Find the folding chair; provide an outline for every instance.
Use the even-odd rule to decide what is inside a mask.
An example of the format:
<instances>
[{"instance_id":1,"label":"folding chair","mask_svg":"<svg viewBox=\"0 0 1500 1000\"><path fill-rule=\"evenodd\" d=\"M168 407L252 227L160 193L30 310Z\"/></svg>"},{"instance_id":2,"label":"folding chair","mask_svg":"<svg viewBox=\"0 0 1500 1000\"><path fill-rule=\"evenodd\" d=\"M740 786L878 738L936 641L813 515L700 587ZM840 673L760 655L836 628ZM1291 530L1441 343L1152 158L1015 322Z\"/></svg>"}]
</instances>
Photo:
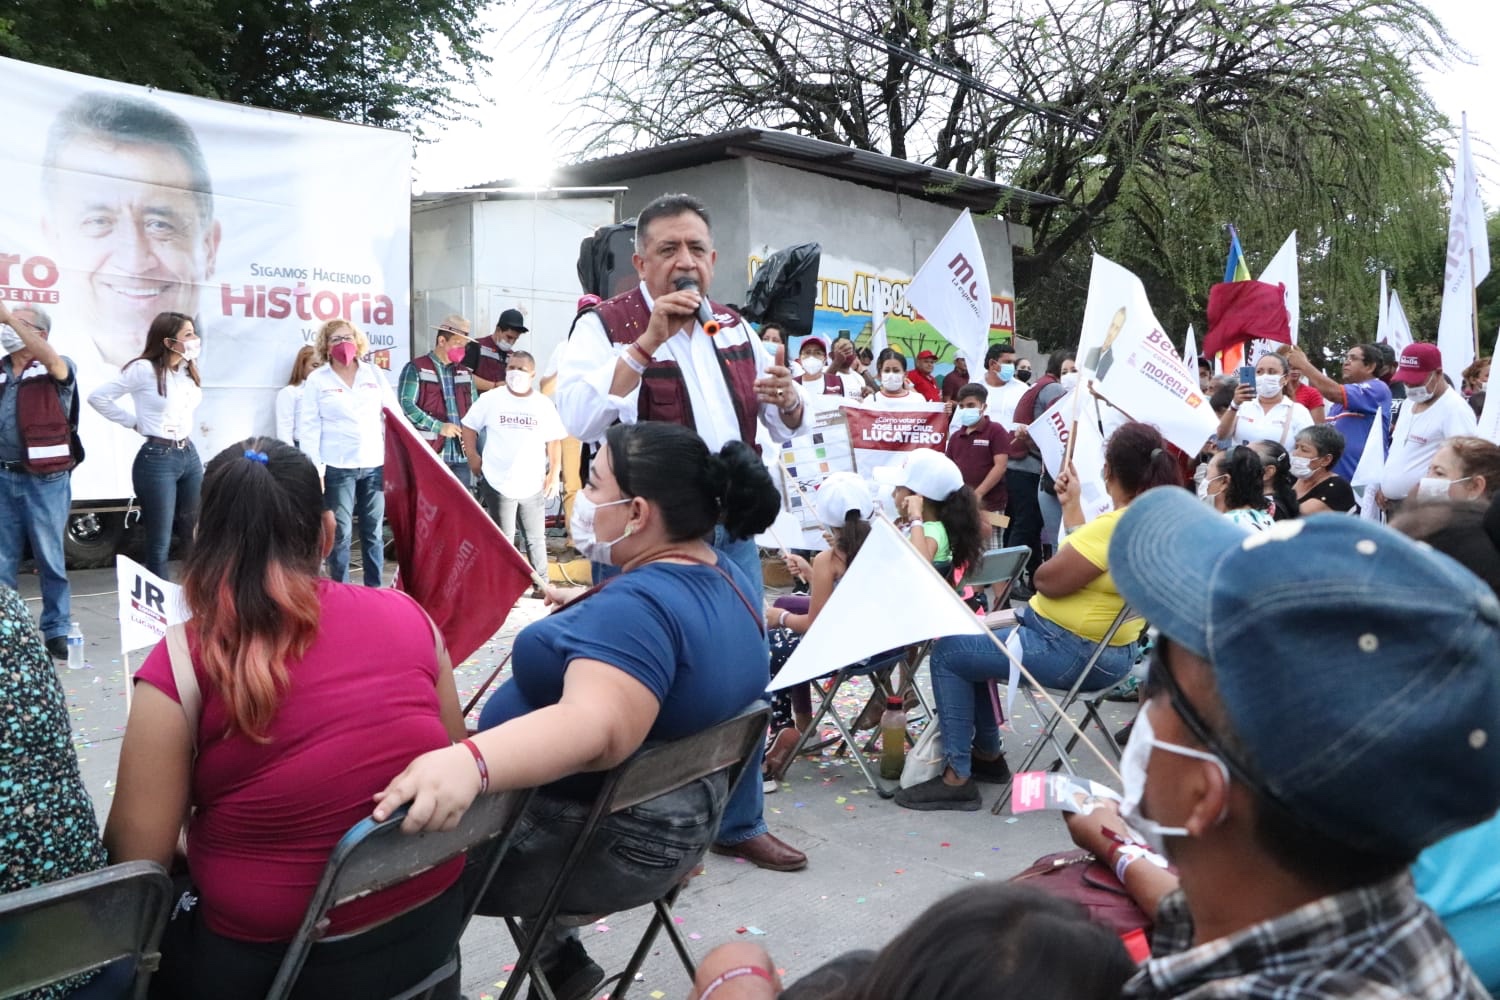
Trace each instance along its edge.
<instances>
[{"instance_id":1,"label":"folding chair","mask_svg":"<svg viewBox=\"0 0 1500 1000\"><path fill-rule=\"evenodd\" d=\"M528 789L477 797L453 830L407 835L398 829L407 812L405 806L381 823L367 817L350 829L335 846L297 932L287 950L266 999L281 1000L289 996L314 944L323 939L327 930L326 914L338 905L406 881L490 841L499 839L472 904L467 908L449 959L417 984L390 998L400 1000L426 995L458 970L458 941L482 893L496 872L533 791Z\"/></svg>"},{"instance_id":2,"label":"folding chair","mask_svg":"<svg viewBox=\"0 0 1500 1000\"><path fill-rule=\"evenodd\" d=\"M1004 607L1010 592L1023 573L1032 552L1028 546L1011 546L1003 548L987 550L976 564L968 569L958 585L960 590L966 586L979 590L984 588L995 587L993 611Z\"/></svg>"},{"instance_id":3,"label":"folding chair","mask_svg":"<svg viewBox=\"0 0 1500 1000\"><path fill-rule=\"evenodd\" d=\"M1075 704L1082 704L1085 710L1078 729L1086 731L1092 723L1104 736L1106 745L1118 761L1123 754L1100 712L1104 696L1125 680L1121 680L1102 689L1081 694L1081 690L1119 630L1129 621L1136 621L1138 630L1144 629L1144 619L1132 618L1129 606L1124 605L1089 656L1077 678L1058 702L1061 713L1068 713ZM1046 746L1051 746L1059 756L1047 770L1054 771L1063 768L1074 774L1069 757L1080 736L1074 731L1065 745L1061 742L1056 732L1062 723L1061 714L1043 710L1043 700L1033 692L1030 684L1022 679L1021 692L1034 713L1044 722L1042 731L1032 744L1019 766L1013 768L1012 775L1031 771ZM992 807L992 814L999 816L1008 800L1013 778L1003 785L999 796Z\"/></svg>"},{"instance_id":4,"label":"folding chair","mask_svg":"<svg viewBox=\"0 0 1500 1000\"><path fill-rule=\"evenodd\" d=\"M746 763L765 734L771 713L768 704L759 700L737 716L691 736L641 750L606 774L588 815L534 919L534 932L526 937L515 917L504 918L520 952L499 1000L513 1000L528 977L546 1000L556 1000L535 960L541 942L553 918L588 917L590 922L600 914L559 914L561 904L580 861L586 855L604 818L683 788L693 782L726 771L728 779L725 803L742 777ZM652 903L654 916L623 971L607 977L595 990L596 994L615 984L608 992L612 1000L623 998L650 951L659 932L665 930L691 980L696 974L696 963L672 916L672 907L681 890L681 882Z\"/></svg>"},{"instance_id":5,"label":"folding chair","mask_svg":"<svg viewBox=\"0 0 1500 1000\"><path fill-rule=\"evenodd\" d=\"M162 866L150 861L133 861L0 896L0 996L14 996L125 960L134 961L133 997L141 1000L160 961L159 943L172 903L172 884Z\"/></svg>"}]
</instances>

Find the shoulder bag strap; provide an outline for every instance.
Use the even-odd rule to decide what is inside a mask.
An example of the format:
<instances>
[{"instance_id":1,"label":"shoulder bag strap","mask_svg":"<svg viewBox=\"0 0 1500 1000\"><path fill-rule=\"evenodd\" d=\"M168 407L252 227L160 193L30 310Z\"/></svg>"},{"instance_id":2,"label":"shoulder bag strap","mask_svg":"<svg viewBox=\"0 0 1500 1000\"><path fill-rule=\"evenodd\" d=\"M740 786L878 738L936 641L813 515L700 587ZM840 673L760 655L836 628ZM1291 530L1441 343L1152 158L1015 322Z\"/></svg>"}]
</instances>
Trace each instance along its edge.
<instances>
[{"instance_id":1,"label":"shoulder bag strap","mask_svg":"<svg viewBox=\"0 0 1500 1000\"><path fill-rule=\"evenodd\" d=\"M196 756L198 725L201 716L202 698L191 657L184 626L177 624L169 626L166 635L166 640L174 681L176 685L180 704L187 719L194 746L194 756Z\"/></svg>"}]
</instances>

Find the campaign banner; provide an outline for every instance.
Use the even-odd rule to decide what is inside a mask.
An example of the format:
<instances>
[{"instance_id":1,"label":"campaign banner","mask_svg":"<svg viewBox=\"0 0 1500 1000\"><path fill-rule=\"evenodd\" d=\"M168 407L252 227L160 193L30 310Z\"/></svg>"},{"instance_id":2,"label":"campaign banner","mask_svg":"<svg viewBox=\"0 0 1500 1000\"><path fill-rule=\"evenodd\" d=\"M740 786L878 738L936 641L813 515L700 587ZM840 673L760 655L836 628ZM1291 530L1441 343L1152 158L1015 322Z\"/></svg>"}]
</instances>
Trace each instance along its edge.
<instances>
[{"instance_id":1,"label":"campaign banner","mask_svg":"<svg viewBox=\"0 0 1500 1000\"><path fill-rule=\"evenodd\" d=\"M833 472L854 472L874 484L874 468L903 461L907 453L921 446L944 450L948 427L942 404L923 404L917 410L888 410L834 396L810 396L808 400L803 432L778 448L775 465L783 498L783 512L771 529L756 538L762 546L823 550L828 545L812 504L817 489ZM894 510L887 502L887 512L894 516Z\"/></svg>"},{"instance_id":2,"label":"campaign banner","mask_svg":"<svg viewBox=\"0 0 1500 1000\"><path fill-rule=\"evenodd\" d=\"M910 282L906 292L908 300L948 341L976 363L982 360L987 347L992 315L988 272L970 212L965 209Z\"/></svg>"},{"instance_id":3,"label":"campaign banner","mask_svg":"<svg viewBox=\"0 0 1500 1000\"><path fill-rule=\"evenodd\" d=\"M408 360L410 299L409 261L411 138L406 134L196 98L0 59L0 91L7 136L0 168L0 294L12 308L39 305L53 318L51 343L76 364L80 392L88 395L141 353L152 321L163 312L190 316L203 342L197 364L205 391L190 432L205 462L225 446L252 435L274 433L274 392L287 384L296 353L328 319L348 319L368 337L372 361L395 372ZM83 405L81 431L88 459L73 472L74 501L131 497L131 464L142 438Z\"/></svg>"},{"instance_id":4,"label":"campaign banner","mask_svg":"<svg viewBox=\"0 0 1500 1000\"><path fill-rule=\"evenodd\" d=\"M1092 376L1095 392L1128 417L1156 426L1165 438L1187 454L1196 454L1216 431L1217 421L1207 398L1200 392L1196 369L1190 370L1155 318L1141 281L1129 270L1095 254L1078 355L1082 367Z\"/></svg>"},{"instance_id":5,"label":"campaign banner","mask_svg":"<svg viewBox=\"0 0 1500 1000\"><path fill-rule=\"evenodd\" d=\"M125 654L156 644L163 639L169 626L187 621L191 616L181 596L181 587L154 574L138 563L122 555L116 555L118 608L121 652Z\"/></svg>"},{"instance_id":6,"label":"campaign banner","mask_svg":"<svg viewBox=\"0 0 1500 1000\"><path fill-rule=\"evenodd\" d=\"M1086 387L1079 385L1056 401L1029 425L1028 431L1040 452L1047 470L1055 480L1061 475L1069 441L1075 432L1074 419L1076 415L1076 439L1072 461L1079 479L1080 495L1085 521L1089 521L1114 507L1103 481L1104 443L1096 402L1087 395Z\"/></svg>"}]
</instances>

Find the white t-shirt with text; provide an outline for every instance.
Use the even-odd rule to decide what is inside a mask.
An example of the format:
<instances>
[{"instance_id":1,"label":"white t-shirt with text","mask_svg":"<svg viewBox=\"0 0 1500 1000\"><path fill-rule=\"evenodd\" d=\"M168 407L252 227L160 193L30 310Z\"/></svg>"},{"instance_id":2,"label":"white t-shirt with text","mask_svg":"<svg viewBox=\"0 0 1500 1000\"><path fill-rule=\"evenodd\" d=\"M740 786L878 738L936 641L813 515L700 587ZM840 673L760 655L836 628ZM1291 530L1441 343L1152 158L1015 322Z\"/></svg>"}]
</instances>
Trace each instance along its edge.
<instances>
[{"instance_id":1,"label":"white t-shirt with text","mask_svg":"<svg viewBox=\"0 0 1500 1000\"><path fill-rule=\"evenodd\" d=\"M504 385L479 396L462 419L463 426L486 435L481 461L481 471L486 482L501 495L510 499L529 498L543 491L547 470L547 444L568 437L556 407L550 398L535 390L520 397Z\"/></svg>"},{"instance_id":2,"label":"white t-shirt with text","mask_svg":"<svg viewBox=\"0 0 1500 1000\"><path fill-rule=\"evenodd\" d=\"M1419 481L1425 474L1431 460L1446 439L1455 436L1476 434L1477 422L1470 407L1458 391L1448 388L1419 414L1415 412L1415 405L1409 400L1401 407L1395 425L1380 488L1387 499L1397 500L1406 498L1415 490Z\"/></svg>"}]
</instances>

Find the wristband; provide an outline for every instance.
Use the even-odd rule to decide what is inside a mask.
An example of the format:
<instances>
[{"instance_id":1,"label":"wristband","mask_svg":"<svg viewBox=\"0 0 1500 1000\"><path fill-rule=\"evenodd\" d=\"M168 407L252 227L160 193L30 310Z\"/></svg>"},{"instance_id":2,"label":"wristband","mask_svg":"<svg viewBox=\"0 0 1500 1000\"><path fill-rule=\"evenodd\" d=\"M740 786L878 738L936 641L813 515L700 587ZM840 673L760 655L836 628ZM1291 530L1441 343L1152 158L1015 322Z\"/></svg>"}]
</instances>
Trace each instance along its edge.
<instances>
[{"instance_id":1,"label":"wristband","mask_svg":"<svg viewBox=\"0 0 1500 1000\"><path fill-rule=\"evenodd\" d=\"M643 375L647 366L636 359L629 346L620 355L620 359L634 372L639 375Z\"/></svg>"},{"instance_id":2,"label":"wristband","mask_svg":"<svg viewBox=\"0 0 1500 1000\"><path fill-rule=\"evenodd\" d=\"M487 763L482 753L477 746L473 743L472 739L467 738L460 742L470 751L474 758L479 772L481 783L479 793L484 795L488 790L490 781Z\"/></svg>"},{"instance_id":3,"label":"wristband","mask_svg":"<svg viewBox=\"0 0 1500 1000\"><path fill-rule=\"evenodd\" d=\"M1158 867L1165 869L1167 865L1166 860L1144 845L1133 843L1119 845L1115 852L1114 872L1117 879L1123 885L1125 871L1132 863L1140 859L1145 858Z\"/></svg>"},{"instance_id":4,"label":"wristband","mask_svg":"<svg viewBox=\"0 0 1500 1000\"><path fill-rule=\"evenodd\" d=\"M747 975L758 977L769 983L774 987L775 981L770 972L758 966L742 966L728 970L711 981L699 995L698 1000L706 1000L720 987L733 980Z\"/></svg>"},{"instance_id":5,"label":"wristband","mask_svg":"<svg viewBox=\"0 0 1500 1000\"><path fill-rule=\"evenodd\" d=\"M777 625L782 628L786 628L786 622L789 612L787 609L782 609L780 617Z\"/></svg>"},{"instance_id":6,"label":"wristband","mask_svg":"<svg viewBox=\"0 0 1500 1000\"><path fill-rule=\"evenodd\" d=\"M1229 405L1230 410L1234 411L1238 411L1241 407L1240 403L1236 401L1232 401Z\"/></svg>"}]
</instances>

